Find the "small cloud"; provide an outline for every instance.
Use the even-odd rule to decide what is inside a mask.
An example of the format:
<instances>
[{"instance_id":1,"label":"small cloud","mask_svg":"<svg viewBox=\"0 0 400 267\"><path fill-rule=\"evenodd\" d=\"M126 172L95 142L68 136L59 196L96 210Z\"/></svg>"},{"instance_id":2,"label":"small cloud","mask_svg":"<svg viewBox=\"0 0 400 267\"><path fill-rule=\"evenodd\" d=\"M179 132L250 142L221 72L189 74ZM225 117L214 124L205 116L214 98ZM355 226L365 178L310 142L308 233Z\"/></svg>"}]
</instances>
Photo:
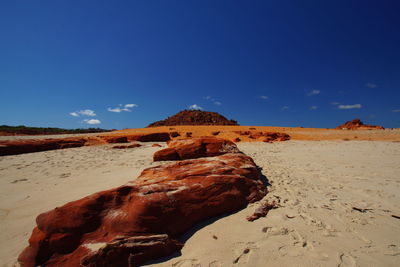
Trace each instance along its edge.
<instances>
[{"instance_id":1,"label":"small cloud","mask_svg":"<svg viewBox=\"0 0 400 267\"><path fill-rule=\"evenodd\" d=\"M223 104L219 101L214 101L213 104L219 106Z\"/></svg>"},{"instance_id":2,"label":"small cloud","mask_svg":"<svg viewBox=\"0 0 400 267\"><path fill-rule=\"evenodd\" d=\"M211 98L211 96L207 96L203 97L203 99L210 100Z\"/></svg>"},{"instance_id":3,"label":"small cloud","mask_svg":"<svg viewBox=\"0 0 400 267\"><path fill-rule=\"evenodd\" d=\"M365 86L372 89L375 88L379 87L376 85L378 84L370 83L366 83Z\"/></svg>"},{"instance_id":4,"label":"small cloud","mask_svg":"<svg viewBox=\"0 0 400 267\"><path fill-rule=\"evenodd\" d=\"M82 121L84 122L91 125L100 124L101 122L100 120L96 119L86 119Z\"/></svg>"},{"instance_id":5,"label":"small cloud","mask_svg":"<svg viewBox=\"0 0 400 267\"><path fill-rule=\"evenodd\" d=\"M339 104L338 109L358 109L362 108L362 105L360 104L356 104L352 105L340 105Z\"/></svg>"},{"instance_id":6,"label":"small cloud","mask_svg":"<svg viewBox=\"0 0 400 267\"><path fill-rule=\"evenodd\" d=\"M138 107L138 105L136 104L128 104L122 105L124 104L119 104L119 107L113 108L107 108L108 111L111 112L119 113L124 111L126 112L130 112L132 111L131 108Z\"/></svg>"},{"instance_id":7,"label":"small cloud","mask_svg":"<svg viewBox=\"0 0 400 267\"><path fill-rule=\"evenodd\" d=\"M281 109L282 111L290 109L289 108L289 106L283 106Z\"/></svg>"},{"instance_id":8,"label":"small cloud","mask_svg":"<svg viewBox=\"0 0 400 267\"><path fill-rule=\"evenodd\" d=\"M93 110L87 109L86 110L82 110L69 113L71 116L78 117L81 115L84 116L96 116L95 112Z\"/></svg>"},{"instance_id":9,"label":"small cloud","mask_svg":"<svg viewBox=\"0 0 400 267\"><path fill-rule=\"evenodd\" d=\"M310 110L315 110L319 108L316 106L312 106L311 105Z\"/></svg>"},{"instance_id":10,"label":"small cloud","mask_svg":"<svg viewBox=\"0 0 400 267\"><path fill-rule=\"evenodd\" d=\"M138 105L136 104L125 104L126 105L123 107L128 108L138 107Z\"/></svg>"},{"instance_id":11,"label":"small cloud","mask_svg":"<svg viewBox=\"0 0 400 267\"><path fill-rule=\"evenodd\" d=\"M259 98L264 99L269 99L269 97L267 96L261 95L263 96L259 96Z\"/></svg>"},{"instance_id":12,"label":"small cloud","mask_svg":"<svg viewBox=\"0 0 400 267\"><path fill-rule=\"evenodd\" d=\"M316 95L320 94L320 90L314 90L310 91L307 95L309 96Z\"/></svg>"},{"instance_id":13,"label":"small cloud","mask_svg":"<svg viewBox=\"0 0 400 267\"><path fill-rule=\"evenodd\" d=\"M392 112L400 112L400 109L394 109L396 110L392 110Z\"/></svg>"},{"instance_id":14,"label":"small cloud","mask_svg":"<svg viewBox=\"0 0 400 267\"><path fill-rule=\"evenodd\" d=\"M337 102L332 102L329 104L334 105L339 105L341 103Z\"/></svg>"},{"instance_id":15,"label":"small cloud","mask_svg":"<svg viewBox=\"0 0 400 267\"><path fill-rule=\"evenodd\" d=\"M188 105L188 109L193 110L202 110L204 109L196 104L194 104L189 106Z\"/></svg>"}]
</instances>

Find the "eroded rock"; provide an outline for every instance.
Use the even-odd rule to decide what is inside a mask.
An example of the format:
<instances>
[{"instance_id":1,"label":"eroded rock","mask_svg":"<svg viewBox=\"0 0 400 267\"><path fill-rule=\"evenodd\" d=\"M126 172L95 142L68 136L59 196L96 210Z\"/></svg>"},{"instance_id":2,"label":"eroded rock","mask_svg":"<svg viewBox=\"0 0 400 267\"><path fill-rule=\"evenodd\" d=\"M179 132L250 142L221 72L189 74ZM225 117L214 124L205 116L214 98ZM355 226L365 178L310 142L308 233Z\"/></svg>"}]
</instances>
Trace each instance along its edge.
<instances>
[{"instance_id":1,"label":"eroded rock","mask_svg":"<svg viewBox=\"0 0 400 267\"><path fill-rule=\"evenodd\" d=\"M210 157L220 155L227 153L236 153L240 152L235 144L231 141L219 138L207 137L202 137L198 138L184 139L175 140L168 142L168 148L158 151L154 154L153 159L155 161L180 160L185 159L190 159L204 157Z\"/></svg>"},{"instance_id":2,"label":"eroded rock","mask_svg":"<svg viewBox=\"0 0 400 267\"><path fill-rule=\"evenodd\" d=\"M137 266L149 260L165 256L181 248L183 244L176 239L196 223L207 218L244 208L248 203L259 200L266 195L267 191L261 180L261 175L258 168L250 157L240 153L228 153L220 156L180 161L145 169L137 179L121 187L96 193L39 215L36 220L37 226L33 231L28 246L19 256L20 266Z\"/></svg>"}]
</instances>

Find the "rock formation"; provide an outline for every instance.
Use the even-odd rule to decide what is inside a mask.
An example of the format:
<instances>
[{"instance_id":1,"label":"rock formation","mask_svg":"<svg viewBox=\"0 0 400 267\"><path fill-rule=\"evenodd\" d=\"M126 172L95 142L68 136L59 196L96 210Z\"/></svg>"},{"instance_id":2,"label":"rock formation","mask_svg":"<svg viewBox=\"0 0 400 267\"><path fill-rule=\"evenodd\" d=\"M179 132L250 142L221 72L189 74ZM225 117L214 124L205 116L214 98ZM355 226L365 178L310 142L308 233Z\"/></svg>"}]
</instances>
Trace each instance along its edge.
<instances>
[{"instance_id":1,"label":"rock formation","mask_svg":"<svg viewBox=\"0 0 400 267\"><path fill-rule=\"evenodd\" d=\"M220 156L179 161L145 169L137 179L123 186L93 194L82 199L68 203L38 216L36 220L38 226L33 230L28 247L18 256L21 267L40 265L53 266L138 266L149 260L166 256L180 249L184 245L176 239L195 224L202 220L244 208L248 203L260 200L268 191L262 182L259 169L251 158L241 153L229 153Z\"/></svg>"},{"instance_id":2,"label":"rock formation","mask_svg":"<svg viewBox=\"0 0 400 267\"><path fill-rule=\"evenodd\" d=\"M197 110L184 110L164 120L158 121L151 123L148 127L168 126L185 125L238 125L235 120L229 120L223 116L215 112L209 112Z\"/></svg>"},{"instance_id":3,"label":"rock formation","mask_svg":"<svg viewBox=\"0 0 400 267\"><path fill-rule=\"evenodd\" d=\"M385 128L381 126L369 125L364 124L360 119L355 119L351 121L348 121L342 125L336 127L336 129L351 130L360 130L367 129L365 130L372 129L383 129Z\"/></svg>"},{"instance_id":4,"label":"rock formation","mask_svg":"<svg viewBox=\"0 0 400 267\"><path fill-rule=\"evenodd\" d=\"M191 159L203 157L211 157L228 153L238 153L239 151L235 144L231 141L218 138L208 137L204 137L202 138L197 138L174 140L168 142L168 148L158 151L154 154L153 159L155 161L181 160L186 159Z\"/></svg>"}]
</instances>

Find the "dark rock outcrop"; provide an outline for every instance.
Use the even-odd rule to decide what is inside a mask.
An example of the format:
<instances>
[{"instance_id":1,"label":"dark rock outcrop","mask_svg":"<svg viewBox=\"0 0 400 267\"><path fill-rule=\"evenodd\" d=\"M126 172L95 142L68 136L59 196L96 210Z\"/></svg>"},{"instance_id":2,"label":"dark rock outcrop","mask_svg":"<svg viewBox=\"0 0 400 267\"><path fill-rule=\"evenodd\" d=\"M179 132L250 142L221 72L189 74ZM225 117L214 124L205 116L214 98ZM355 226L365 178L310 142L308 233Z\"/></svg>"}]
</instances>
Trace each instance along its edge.
<instances>
[{"instance_id":1,"label":"dark rock outcrop","mask_svg":"<svg viewBox=\"0 0 400 267\"><path fill-rule=\"evenodd\" d=\"M229 120L223 116L215 112L211 112L196 110L184 110L164 120L158 121L150 124L148 127L168 126L185 125L238 125L235 120Z\"/></svg>"},{"instance_id":2,"label":"dark rock outcrop","mask_svg":"<svg viewBox=\"0 0 400 267\"><path fill-rule=\"evenodd\" d=\"M351 130L376 129L383 129L385 128L381 126L369 125L365 124L359 119L355 119L351 121L348 121L345 123L341 125L336 127L336 129Z\"/></svg>"},{"instance_id":3,"label":"dark rock outcrop","mask_svg":"<svg viewBox=\"0 0 400 267\"><path fill-rule=\"evenodd\" d=\"M137 179L123 186L91 195L37 216L37 227L33 230L28 247L18 256L21 266L125 266L138 266L149 260L165 256L180 249L183 245L176 239L201 220L244 208L247 204L261 199L267 192L266 188L260 180L261 176L258 168L250 157L240 153L233 153L214 157L181 161L145 169Z\"/></svg>"},{"instance_id":4,"label":"dark rock outcrop","mask_svg":"<svg viewBox=\"0 0 400 267\"><path fill-rule=\"evenodd\" d=\"M65 138L63 139L48 139L26 140L0 141L0 156L21 154L26 153L40 152L43 151L60 149L67 148L79 147L84 146L87 140L83 138Z\"/></svg>"},{"instance_id":5,"label":"dark rock outcrop","mask_svg":"<svg viewBox=\"0 0 400 267\"><path fill-rule=\"evenodd\" d=\"M158 151L154 154L153 159L155 161L181 160L186 159L191 159L203 157L211 157L228 153L238 153L240 152L237 147L234 143L228 140L218 138L208 137L201 137L199 138L183 139L177 140L173 140L168 142L168 148Z\"/></svg>"}]
</instances>

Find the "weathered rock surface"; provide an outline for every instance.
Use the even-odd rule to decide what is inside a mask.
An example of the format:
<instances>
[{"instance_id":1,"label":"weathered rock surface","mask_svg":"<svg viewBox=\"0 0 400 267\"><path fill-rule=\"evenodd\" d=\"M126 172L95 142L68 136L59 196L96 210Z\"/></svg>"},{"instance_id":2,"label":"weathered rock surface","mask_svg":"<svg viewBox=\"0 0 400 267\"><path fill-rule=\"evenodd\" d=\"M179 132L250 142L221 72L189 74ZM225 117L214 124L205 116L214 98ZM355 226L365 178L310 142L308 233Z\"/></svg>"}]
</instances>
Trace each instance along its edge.
<instances>
[{"instance_id":1,"label":"weathered rock surface","mask_svg":"<svg viewBox=\"0 0 400 267\"><path fill-rule=\"evenodd\" d=\"M143 134L128 136L128 140L131 141L151 142L163 142L171 140L170 133L166 132L162 132L160 133L155 133Z\"/></svg>"},{"instance_id":2,"label":"weathered rock surface","mask_svg":"<svg viewBox=\"0 0 400 267\"><path fill-rule=\"evenodd\" d=\"M168 142L168 148L158 151L154 154L153 159L155 161L164 161L175 160L190 159L204 157L211 157L228 153L236 153L240 152L235 144L231 141L219 138L207 137L197 138L174 140Z\"/></svg>"},{"instance_id":3,"label":"weathered rock surface","mask_svg":"<svg viewBox=\"0 0 400 267\"><path fill-rule=\"evenodd\" d=\"M51 150L67 148L78 147L84 146L87 140L82 138L65 138L63 139L48 139L26 140L0 141L0 156L11 155L44 151Z\"/></svg>"},{"instance_id":4,"label":"weathered rock surface","mask_svg":"<svg viewBox=\"0 0 400 267\"><path fill-rule=\"evenodd\" d=\"M136 143L135 144L127 145L118 145L111 147L114 149L124 149L133 148L140 147L143 145Z\"/></svg>"},{"instance_id":5,"label":"weathered rock surface","mask_svg":"<svg viewBox=\"0 0 400 267\"><path fill-rule=\"evenodd\" d=\"M353 130L372 129L383 129L385 128L381 126L369 125L365 124L359 119L355 119L351 121L348 121L342 125L336 127L336 129Z\"/></svg>"},{"instance_id":6,"label":"weathered rock surface","mask_svg":"<svg viewBox=\"0 0 400 267\"><path fill-rule=\"evenodd\" d=\"M223 116L218 113L214 112L210 112L197 110L184 110L164 120L158 121L150 124L148 127L168 126L181 125L238 125L235 120L229 120Z\"/></svg>"},{"instance_id":7,"label":"weathered rock surface","mask_svg":"<svg viewBox=\"0 0 400 267\"><path fill-rule=\"evenodd\" d=\"M101 136L99 137L107 142L105 143L128 143L128 138L125 136L114 136L106 135L105 136Z\"/></svg>"},{"instance_id":8,"label":"weathered rock surface","mask_svg":"<svg viewBox=\"0 0 400 267\"><path fill-rule=\"evenodd\" d=\"M137 179L123 186L91 195L37 216L37 226L33 231L28 246L18 257L22 266L137 266L149 260L165 256L181 248L183 244L175 240L196 223L207 218L244 208L247 204L261 199L267 192L266 188L260 180L261 176L258 168L250 157L240 153L229 153L221 156L181 161L145 169Z\"/></svg>"},{"instance_id":9,"label":"weathered rock surface","mask_svg":"<svg viewBox=\"0 0 400 267\"><path fill-rule=\"evenodd\" d=\"M256 139L259 141L268 142L283 141L290 140L290 136L289 135L285 133L275 132L265 132L245 131L234 131L234 133L244 136L247 136L251 139Z\"/></svg>"}]
</instances>

